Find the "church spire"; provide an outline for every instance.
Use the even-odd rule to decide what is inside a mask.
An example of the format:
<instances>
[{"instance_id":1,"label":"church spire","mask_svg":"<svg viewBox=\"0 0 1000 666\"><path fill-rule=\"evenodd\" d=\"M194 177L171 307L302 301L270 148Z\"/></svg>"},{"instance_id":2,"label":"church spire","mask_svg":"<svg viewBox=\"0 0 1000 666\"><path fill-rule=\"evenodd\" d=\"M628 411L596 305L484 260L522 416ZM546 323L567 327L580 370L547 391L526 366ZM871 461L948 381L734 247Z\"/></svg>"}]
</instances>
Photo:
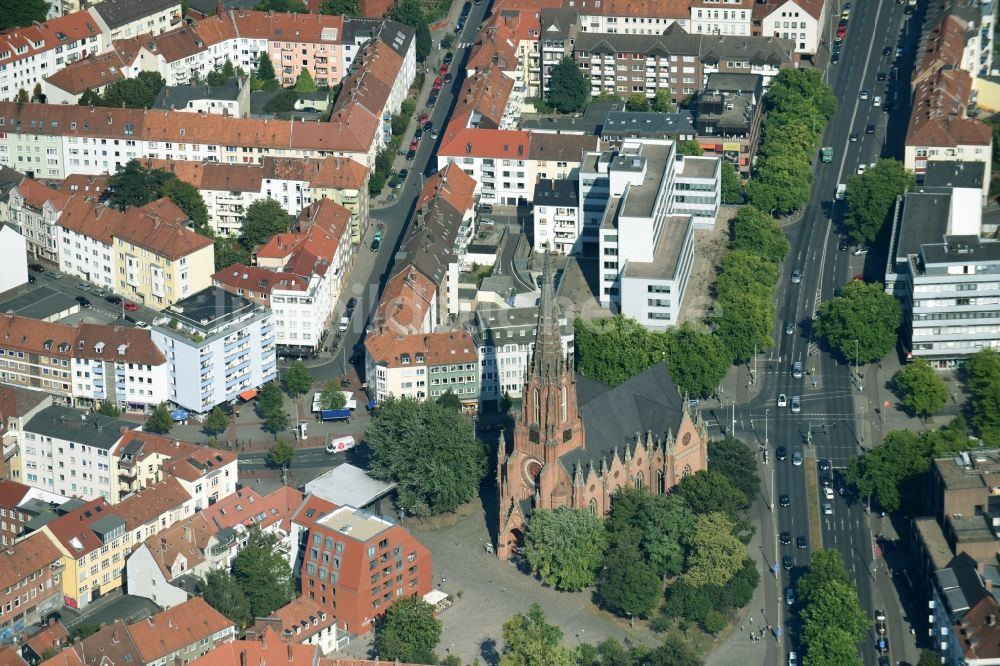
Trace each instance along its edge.
<instances>
[{"instance_id":1,"label":"church spire","mask_svg":"<svg viewBox=\"0 0 1000 666\"><path fill-rule=\"evenodd\" d=\"M560 326L555 302L554 269L550 253L546 250L544 257L541 294L532 366L535 374L541 381L561 376L567 366L562 350Z\"/></svg>"}]
</instances>

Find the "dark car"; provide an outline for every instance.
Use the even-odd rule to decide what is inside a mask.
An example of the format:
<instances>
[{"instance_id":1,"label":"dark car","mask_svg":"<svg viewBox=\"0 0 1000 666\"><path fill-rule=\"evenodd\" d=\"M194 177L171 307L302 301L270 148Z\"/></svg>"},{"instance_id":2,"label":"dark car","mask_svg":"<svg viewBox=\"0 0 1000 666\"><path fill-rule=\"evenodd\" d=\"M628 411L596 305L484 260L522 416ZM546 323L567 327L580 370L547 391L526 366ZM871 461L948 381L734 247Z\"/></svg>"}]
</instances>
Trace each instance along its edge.
<instances>
[{"instance_id":1,"label":"dark car","mask_svg":"<svg viewBox=\"0 0 1000 666\"><path fill-rule=\"evenodd\" d=\"M465 26L465 21L463 20L459 20L456 25L454 31L456 33L461 33L463 30Z\"/></svg>"},{"instance_id":2,"label":"dark car","mask_svg":"<svg viewBox=\"0 0 1000 666\"><path fill-rule=\"evenodd\" d=\"M455 55L451 52L447 52L444 57L443 60L444 64L451 64Z\"/></svg>"},{"instance_id":3,"label":"dark car","mask_svg":"<svg viewBox=\"0 0 1000 666\"><path fill-rule=\"evenodd\" d=\"M885 81L887 77L886 73L884 72L878 72L877 77L877 81Z\"/></svg>"},{"instance_id":4,"label":"dark car","mask_svg":"<svg viewBox=\"0 0 1000 666\"><path fill-rule=\"evenodd\" d=\"M779 496L779 503L781 507L790 507L790 498L788 494L783 494Z\"/></svg>"},{"instance_id":5,"label":"dark car","mask_svg":"<svg viewBox=\"0 0 1000 666\"><path fill-rule=\"evenodd\" d=\"M849 244L847 240L843 238L841 238L838 243L838 251L847 251L849 248Z\"/></svg>"},{"instance_id":6,"label":"dark car","mask_svg":"<svg viewBox=\"0 0 1000 666\"><path fill-rule=\"evenodd\" d=\"M839 63L841 56L840 52L834 52L831 56L831 63L835 64Z\"/></svg>"},{"instance_id":7,"label":"dark car","mask_svg":"<svg viewBox=\"0 0 1000 666\"><path fill-rule=\"evenodd\" d=\"M874 134L876 128L874 124L869 124L866 126L865 133L868 134Z\"/></svg>"},{"instance_id":8,"label":"dark car","mask_svg":"<svg viewBox=\"0 0 1000 666\"><path fill-rule=\"evenodd\" d=\"M422 123L422 127L424 131L430 132L433 128L433 122L429 120L426 120L428 121Z\"/></svg>"},{"instance_id":9,"label":"dark car","mask_svg":"<svg viewBox=\"0 0 1000 666\"><path fill-rule=\"evenodd\" d=\"M787 545L791 543L791 537L790 532L784 531L779 534L779 540L782 545Z\"/></svg>"},{"instance_id":10,"label":"dark car","mask_svg":"<svg viewBox=\"0 0 1000 666\"><path fill-rule=\"evenodd\" d=\"M402 168L404 169L400 169L397 175L400 180L405 180L408 176L408 169L406 168Z\"/></svg>"},{"instance_id":11,"label":"dark car","mask_svg":"<svg viewBox=\"0 0 1000 666\"><path fill-rule=\"evenodd\" d=\"M33 275L29 275L28 278L28 282L29 284L33 284L37 282L37 278Z\"/></svg>"},{"instance_id":12,"label":"dark car","mask_svg":"<svg viewBox=\"0 0 1000 666\"><path fill-rule=\"evenodd\" d=\"M109 303L116 305L122 304L122 297L112 294L105 297L105 300Z\"/></svg>"},{"instance_id":13,"label":"dark car","mask_svg":"<svg viewBox=\"0 0 1000 666\"><path fill-rule=\"evenodd\" d=\"M468 16L471 10L472 6L471 2L467 1L463 5L461 12L462 17Z\"/></svg>"},{"instance_id":14,"label":"dark car","mask_svg":"<svg viewBox=\"0 0 1000 666\"><path fill-rule=\"evenodd\" d=\"M831 469L831 464L830 460L826 459L821 459L819 462L819 467L820 471L825 472L829 472Z\"/></svg>"},{"instance_id":15,"label":"dark car","mask_svg":"<svg viewBox=\"0 0 1000 666\"><path fill-rule=\"evenodd\" d=\"M381 241L380 239L376 239L371 243L370 250L375 253L379 252Z\"/></svg>"},{"instance_id":16,"label":"dark car","mask_svg":"<svg viewBox=\"0 0 1000 666\"><path fill-rule=\"evenodd\" d=\"M437 94L431 94L428 98L427 103L428 108L433 108L436 103L438 97Z\"/></svg>"},{"instance_id":17,"label":"dark car","mask_svg":"<svg viewBox=\"0 0 1000 666\"><path fill-rule=\"evenodd\" d=\"M791 571L794 565L793 559L790 555L785 555L782 559L782 564L783 568L787 571Z\"/></svg>"},{"instance_id":18,"label":"dark car","mask_svg":"<svg viewBox=\"0 0 1000 666\"><path fill-rule=\"evenodd\" d=\"M44 272L44 266L38 263L34 263L29 265L29 269L32 271L42 273L40 272Z\"/></svg>"},{"instance_id":19,"label":"dark car","mask_svg":"<svg viewBox=\"0 0 1000 666\"><path fill-rule=\"evenodd\" d=\"M406 154L406 159L409 160L413 160L415 157L416 152L414 149L410 149Z\"/></svg>"},{"instance_id":20,"label":"dark car","mask_svg":"<svg viewBox=\"0 0 1000 666\"><path fill-rule=\"evenodd\" d=\"M346 309L348 312L352 312L356 309L357 303L357 297L351 297L346 304Z\"/></svg>"},{"instance_id":21,"label":"dark car","mask_svg":"<svg viewBox=\"0 0 1000 666\"><path fill-rule=\"evenodd\" d=\"M787 450L785 446L780 446L776 449L775 453L777 460L782 461L787 460Z\"/></svg>"},{"instance_id":22,"label":"dark car","mask_svg":"<svg viewBox=\"0 0 1000 666\"><path fill-rule=\"evenodd\" d=\"M808 545L807 540L805 536L799 536L796 540L796 548L801 549L806 549Z\"/></svg>"},{"instance_id":23,"label":"dark car","mask_svg":"<svg viewBox=\"0 0 1000 666\"><path fill-rule=\"evenodd\" d=\"M422 127L418 127L415 132L414 135L414 140L418 141L422 138L424 131Z\"/></svg>"},{"instance_id":24,"label":"dark car","mask_svg":"<svg viewBox=\"0 0 1000 666\"><path fill-rule=\"evenodd\" d=\"M453 79L453 75L450 71L444 75L443 79L445 83L450 83Z\"/></svg>"},{"instance_id":25,"label":"dark car","mask_svg":"<svg viewBox=\"0 0 1000 666\"><path fill-rule=\"evenodd\" d=\"M882 49L882 56L887 56L891 55L892 51L892 47L887 46Z\"/></svg>"},{"instance_id":26,"label":"dark car","mask_svg":"<svg viewBox=\"0 0 1000 666\"><path fill-rule=\"evenodd\" d=\"M87 308L91 308L92 304L88 298L81 296L77 296L75 299L82 307Z\"/></svg>"}]
</instances>

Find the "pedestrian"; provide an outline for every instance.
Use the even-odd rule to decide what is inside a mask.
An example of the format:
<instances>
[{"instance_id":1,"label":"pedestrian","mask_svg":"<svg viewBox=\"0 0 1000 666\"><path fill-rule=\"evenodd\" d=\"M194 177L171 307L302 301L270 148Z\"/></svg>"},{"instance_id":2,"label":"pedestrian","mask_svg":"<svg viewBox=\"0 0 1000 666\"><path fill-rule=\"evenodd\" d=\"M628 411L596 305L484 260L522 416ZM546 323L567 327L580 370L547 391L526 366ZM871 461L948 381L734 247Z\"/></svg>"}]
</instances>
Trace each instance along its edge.
<instances>
[{"instance_id":1,"label":"pedestrian","mask_svg":"<svg viewBox=\"0 0 1000 666\"><path fill-rule=\"evenodd\" d=\"M744 631L744 626L741 625L740 630L742 634Z\"/></svg>"}]
</instances>

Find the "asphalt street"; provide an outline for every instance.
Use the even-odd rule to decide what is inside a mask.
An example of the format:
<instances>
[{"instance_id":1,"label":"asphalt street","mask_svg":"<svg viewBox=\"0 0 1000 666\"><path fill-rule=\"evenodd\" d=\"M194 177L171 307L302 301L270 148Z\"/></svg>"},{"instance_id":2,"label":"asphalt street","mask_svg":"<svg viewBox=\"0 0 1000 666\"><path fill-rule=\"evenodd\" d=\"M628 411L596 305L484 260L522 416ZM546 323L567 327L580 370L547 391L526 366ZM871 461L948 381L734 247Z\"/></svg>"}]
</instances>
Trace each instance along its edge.
<instances>
[{"instance_id":1,"label":"asphalt street","mask_svg":"<svg viewBox=\"0 0 1000 666\"><path fill-rule=\"evenodd\" d=\"M783 652L798 651L798 604L786 604L785 593L806 569L814 548L826 547L840 550L855 581L862 607L872 614L877 602L872 593L872 537L864 507L852 498L840 495L841 471L872 434L867 424L875 406L868 402L854 367L819 350L810 336L811 322L820 303L833 297L840 286L862 274L874 280L882 280L879 257L838 250L845 204L835 201L835 190L862 164L869 165L881 157L900 157L909 109L909 73L918 30L904 29L903 5L887 2L854 2L840 62L829 66L825 73L839 104L822 142L834 149L833 163L822 164L817 157L812 195L800 217L786 228L792 247L778 287L774 350L754 365L759 392L739 417L748 419L759 442L768 448L769 465L764 467L765 493L776 524L764 547L766 560L779 568L772 582L775 590L767 595L768 611L784 629ZM823 514L819 483L807 489L807 467L829 459L834 469L832 515ZM874 634L859 647L866 664L875 665ZM795 415L789 406L778 407L777 395L800 398L801 411ZM817 532L810 532L810 511L819 522L822 543L814 543ZM780 462L775 455L778 447L786 449L787 459ZM792 365L802 363L802 377L793 377ZM885 101L897 98L890 114L886 112ZM784 557L791 558L792 570L781 568ZM791 273L801 270L801 281L792 283ZM789 506L780 507L779 496L788 495ZM780 533L786 533L791 543L779 544ZM803 456L802 464L793 464L795 454ZM894 65L899 68L895 82L891 76ZM880 107L873 104L875 96L882 98ZM867 90L867 99L860 99L860 91ZM793 333L783 332L790 322ZM904 49L897 59L896 46Z\"/></svg>"}]
</instances>

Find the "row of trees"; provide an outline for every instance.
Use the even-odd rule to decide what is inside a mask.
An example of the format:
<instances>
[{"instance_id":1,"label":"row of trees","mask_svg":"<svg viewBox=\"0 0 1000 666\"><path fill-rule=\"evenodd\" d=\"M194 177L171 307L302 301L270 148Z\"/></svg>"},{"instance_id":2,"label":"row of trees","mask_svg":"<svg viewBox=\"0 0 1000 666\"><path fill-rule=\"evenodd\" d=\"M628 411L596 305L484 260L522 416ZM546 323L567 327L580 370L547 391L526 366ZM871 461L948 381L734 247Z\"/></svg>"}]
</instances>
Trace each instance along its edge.
<instances>
[{"instance_id":1,"label":"row of trees","mask_svg":"<svg viewBox=\"0 0 1000 666\"><path fill-rule=\"evenodd\" d=\"M121 108L151 108L164 85L165 81L159 73L142 71L134 78L127 78L108 84L103 94L98 93L91 89L86 90L80 97L79 105L86 106Z\"/></svg>"},{"instance_id":2,"label":"row of trees","mask_svg":"<svg viewBox=\"0 0 1000 666\"><path fill-rule=\"evenodd\" d=\"M833 549L823 549L814 552L809 567L798 582L798 598L802 605L800 615L802 621L801 640L806 652L803 662L803 666L859 666L863 663L856 646L870 626L870 621L860 605L856 590L846 569L840 552Z\"/></svg>"},{"instance_id":3,"label":"row of trees","mask_svg":"<svg viewBox=\"0 0 1000 666\"><path fill-rule=\"evenodd\" d=\"M755 459L749 448L738 440L730 438L710 443L710 469L684 478L668 495L651 495L642 490L623 486L614 494L610 515L605 522L590 512L565 508L535 511L529 520L525 536L525 557L533 572L546 584L561 590L578 591L596 584L596 598L602 607L622 617L650 617L661 601L665 581L671 579L666 607L657 625L663 630L676 616L699 622L707 631L718 632L724 627L733 610L749 602L760 576L747 556L745 543L752 528L744 513L760 489Z\"/></svg>"},{"instance_id":4,"label":"row of trees","mask_svg":"<svg viewBox=\"0 0 1000 666\"><path fill-rule=\"evenodd\" d=\"M1000 443L1000 354L992 348L986 348L972 356L965 364L965 377L970 396L971 422L985 445L993 447Z\"/></svg>"},{"instance_id":5,"label":"row of trees","mask_svg":"<svg viewBox=\"0 0 1000 666\"><path fill-rule=\"evenodd\" d=\"M772 81L765 99L768 114L753 176L747 187L748 200L763 212L778 214L788 214L799 209L808 199L813 176L811 164L816 155L821 137L828 121L836 109L836 100L830 87L822 81L820 70L814 69L788 69L780 72Z\"/></svg>"},{"instance_id":6,"label":"row of trees","mask_svg":"<svg viewBox=\"0 0 1000 666\"><path fill-rule=\"evenodd\" d=\"M412 98L408 98L401 103L401 109L399 114L393 116L391 122L391 135L390 142L377 153L375 163L375 168L371 173L368 185L369 196L376 196L380 193L391 176L395 156L401 144L402 139L416 109L416 101Z\"/></svg>"}]
</instances>

